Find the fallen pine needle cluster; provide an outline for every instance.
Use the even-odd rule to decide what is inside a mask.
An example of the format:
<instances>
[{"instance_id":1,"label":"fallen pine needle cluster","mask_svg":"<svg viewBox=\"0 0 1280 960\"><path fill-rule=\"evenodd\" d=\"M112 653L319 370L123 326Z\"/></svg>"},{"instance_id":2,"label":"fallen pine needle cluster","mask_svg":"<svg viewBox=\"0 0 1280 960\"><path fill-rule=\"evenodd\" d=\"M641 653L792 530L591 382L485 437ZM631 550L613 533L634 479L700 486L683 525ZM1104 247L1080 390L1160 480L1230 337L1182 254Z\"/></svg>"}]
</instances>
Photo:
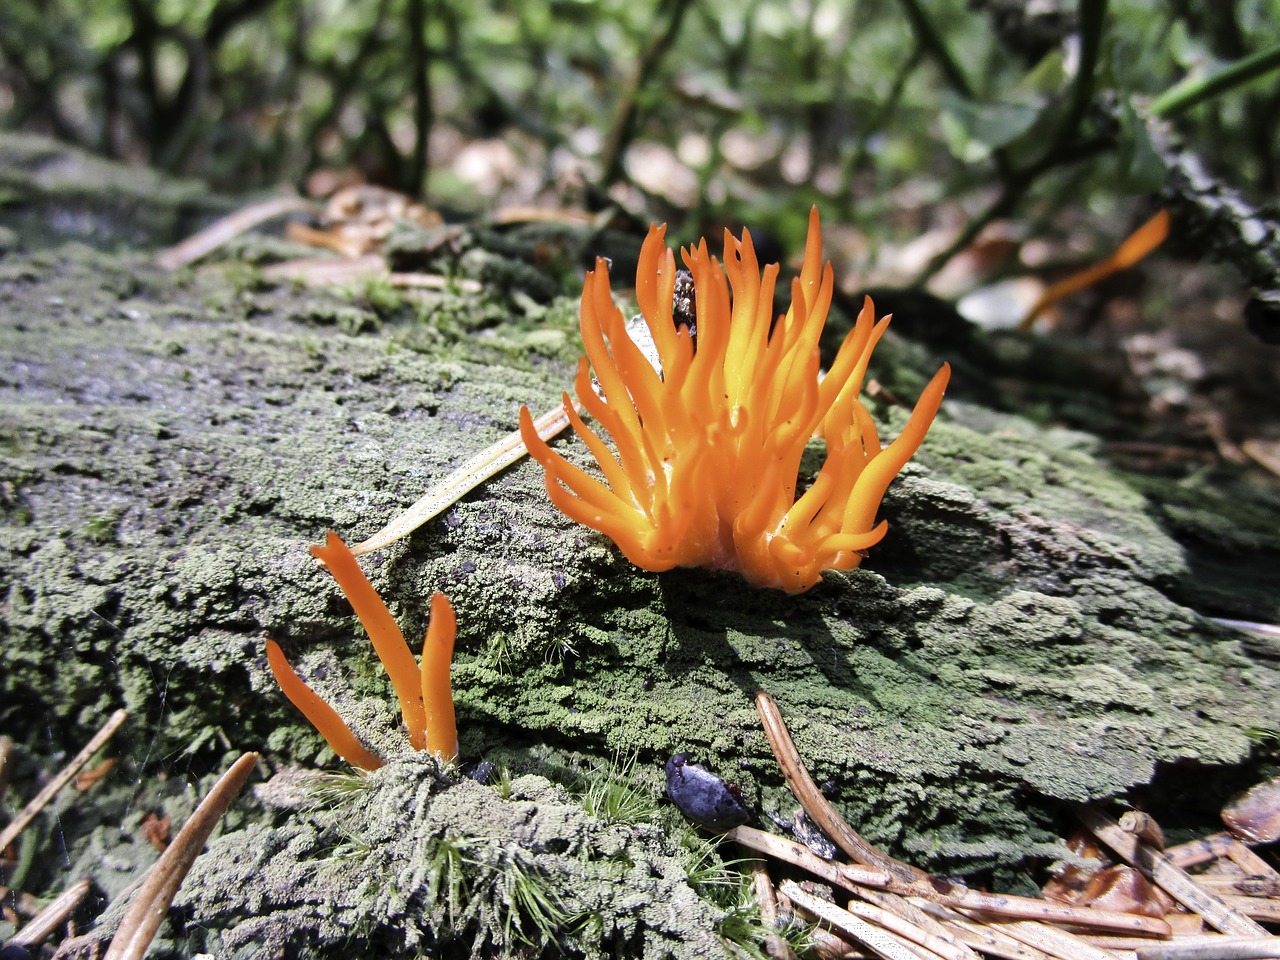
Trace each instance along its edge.
<instances>
[{"instance_id":1,"label":"fallen pine needle cluster","mask_svg":"<svg viewBox=\"0 0 1280 960\"><path fill-rule=\"evenodd\" d=\"M1078 815L1088 834L1075 848L1086 856L1113 858L1094 870L1067 869L1046 887L1046 899L987 893L932 876L885 854L862 838L824 798L804 766L772 696L760 692L756 704L776 759L804 812L848 858L843 861L824 858L803 843L746 826L735 827L724 835L751 851L757 897L766 923L780 929L791 916L813 923L815 943L821 956L899 960L974 960L984 957L1032 960L1238 960L1280 957L1280 940L1258 922L1280 923L1280 872L1248 846L1280 839L1280 778L1262 784L1233 803L1222 814L1231 830L1165 850L1159 826L1148 816L1132 810L1117 823L1094 807L1081 807ZM772 936L765 944L773 960L795 956L781 936ZM775 885L773 876L784 872L787 878Z\"/></svg>"}]
</instances>

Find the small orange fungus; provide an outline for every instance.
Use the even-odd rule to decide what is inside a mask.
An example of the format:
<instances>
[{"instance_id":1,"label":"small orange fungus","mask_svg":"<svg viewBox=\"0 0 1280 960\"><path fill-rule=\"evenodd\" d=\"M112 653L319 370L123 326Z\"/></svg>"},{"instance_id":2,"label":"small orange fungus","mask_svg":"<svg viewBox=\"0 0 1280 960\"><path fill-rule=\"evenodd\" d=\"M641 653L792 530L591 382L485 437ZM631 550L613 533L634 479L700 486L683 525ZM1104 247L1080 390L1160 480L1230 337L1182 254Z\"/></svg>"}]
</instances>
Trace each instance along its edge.
<instances>
[{"instance_id":1,"label":"small orange fungus","mask_svg":"<svg viewBox=\"0 0 1280 960\"><path fill-rule=\"evenodd\" d=\"M336 533L330 532L325 546L311 546L311 552L330 570L361 620L397 694L411 746L418 750L425 749L452 763L458 751L455 715L450 680L450 670L456 633L456 619L451 603L443 593L432 596L430 618L419 667L410 651L399 628L382 599L364 575L349 548ZM267 640L268 661L275 678L290 701L307 717L338 755L354 765L370 770L382 766L382 759L365 748L340 716L294 672L275 641Z\"/></svg>"},{"instance_id":2,"label":"small orange fungus","mask_svg":"<svg viewBox=\"0 0 1280 960\"><path fill-rule=\"evenodd\" d=\"M574 387L584 409L613 437L617 455L584 422L565 393L564 412L599 464L604 483L568 462L536 434L528 408L521 411L521 432L528 450L546 471L546 486L553 503L568 516L609 536L634 564L656 572L683 565L737 570L752 583L798 593L815 585L824 569L852 569L888 529L874 518L889 483L919 447L941 403L951 370L945 363L927 385L901 434L883 450L873 421L858 398L872 352L891 318L877 320L869 297L825 377L819 372L819 341L833 293L833 269L822 261L817 208L811 212L803 268L792 284L791 308L776 320L772 312L778 264L768 265L761 274L749 232L739 240L726 231L723 264L708 253L706 240L680 253L694 280L697 338L672 318L676 268L673 252L664 244L665 226L653 225L641 250L635 293L658 358L656 370L631 336L612 297L604 259L587 275L581 303L580 324L586 356L580 360ZM796 499L798 472L806 444L818 431L826 439L827 457L814 482Z\"/></svg>"},{"instance_id":3,"label":"small orange fungus","mask_svg":"<svg viewBox=\"0 0 1280 960\"><path fill-rule=\"evenodd\" d=\"M1025 331L1030 330L1038 317L1062 299L1100 282L1108 277L1137 263L1162 244L1167 237L1171 225L1168 210L1162 209L1125 239L1113 254L1102 261L1055 283L1046 289L1020 322L1019 329Z\"/></svg>"}]
</instances>

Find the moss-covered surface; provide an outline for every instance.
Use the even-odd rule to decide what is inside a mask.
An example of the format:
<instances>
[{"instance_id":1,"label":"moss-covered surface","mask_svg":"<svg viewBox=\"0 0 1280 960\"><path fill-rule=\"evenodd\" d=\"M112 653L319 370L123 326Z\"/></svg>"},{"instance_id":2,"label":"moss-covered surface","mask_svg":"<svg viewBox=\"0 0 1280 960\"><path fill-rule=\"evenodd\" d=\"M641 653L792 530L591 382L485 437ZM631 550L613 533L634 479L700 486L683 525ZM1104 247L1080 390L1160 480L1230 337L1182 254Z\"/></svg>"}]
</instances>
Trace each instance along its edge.
<instances>
[{"instance_id":1,"label":"moss-covered surface","mask_svg":"<svg viewBox=\"0 0 1280 960\"><path fill-rule=\"evenodd\" d=\"M1280 695L1280 648L1208 621L1196 611L1197 556L1184 545L1213 531L1219 584L1237 566L1247 591L1214 590L1212 614L1275 617L1276 532L1265 499L1169 497L1158 482L1140 486L1095 458L1096 441L952 399L884 505L892 530L864 567L796 597L750 588L733 575L691 570L655 575L634 569L601 537L566 520L548 504L537 465L521 462L364 566L411 638L421 636L432 591L449 593L461 623L454 672L463 757L496 760L518 776L513 795L464 780L442 788L423 763L403 758L372 778L365 803L291 810L245 798L183 892L190 929L169 948L245 950L284 939L324 956L373 940L390 955L411 955L457 928L464 956L480 928L444 920L419 855L446 834L536 857L556 899L570 914L597 917L565 940L571 951L718 956L717 911L681 876L679 844L652 823L609 825L550 782L582 762L637 755L637 781L656 794L665 758L682 751L733 777L757 807L783 810L789 803L751 702L757 688L777 697L803 755L834 802L865 834L921 865L954 872L1056 850L1064 802L1106 797L1152 782L1160 771L1194 769L1248 777L1258 730L1273 729ZM114 895L152 855L134 833L144 811L190 810L196 782L242 749L264 750L263 774L295 764L334 766L334 757L281 696L266 668L262 636L268 633L378 750L404 753L386 680L339 591L304 549L332 527L351 542L366 536L460 462L513 429L520 403L546 410L570 379L572 297L541 306L507 289L410 306L375 290L325 292L264 284L244 265L163 274L144 251L105 253L76 244L21 244L0 256L0 597L0 729L49 766L120 705L133 717L118 745L125 771L63 811L67 861L34 869L30 887L52 889L85 872ZM909 397L928 371L889 346L877 374ZM905 414L885 407L875 412L892 432ZM494 913L482 904L471 919L492 931ZM669 907L635 915L637 896Z\"/></svg>"}]
</instances>

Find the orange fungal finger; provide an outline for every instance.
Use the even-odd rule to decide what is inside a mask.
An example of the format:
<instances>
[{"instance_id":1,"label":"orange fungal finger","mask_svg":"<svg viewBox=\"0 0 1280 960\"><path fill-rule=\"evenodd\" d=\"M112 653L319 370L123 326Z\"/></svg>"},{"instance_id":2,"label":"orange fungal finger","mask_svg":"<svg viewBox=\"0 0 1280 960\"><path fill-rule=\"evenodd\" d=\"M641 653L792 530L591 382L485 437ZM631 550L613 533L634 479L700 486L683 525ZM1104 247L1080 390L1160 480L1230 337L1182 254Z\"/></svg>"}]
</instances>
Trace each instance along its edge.
<instances>
[{"instance_id":1,"label":"orange fungal finger","mask_svg":"<svg viewBox=\"0 0 1280 960\"><path fill-rule=\"evenodd\" d=\"M1156 249L1167 237L1170 225L1168 210L1162 209L1123 241L1113 254L1101 262L1068 277L1048 287L1020 322L1018 329L1025 331L1030 329L1040 314L1065 297L1095 284L1117 272L1132 266Z\"/></svg>"},{"instance_id":2,"label":"orange fungal finger","mask_svg":"<svg viewBox=\"0 0 1280 960\"><path fill-rule=\"evenodd\" d=\"M456 635L456 617L450 601L443 593L435 593L432 598L428 630L425 637L421 660L420 683L426 721L426 748L446 762L453 762L458 756L457 728L450 676L451 665Z\"/></svg>"},{"instance_id":3,"label":"orange fungal finger","mask_svg":"<svg viewBox=\"0 0 1280 960\"><path fill-rule=\"evenodd\" d=\"M867 463L854 485L845 516L842 532L855 534L870 530L874 521L874 516L889 484L915 452L926 435L941 404L950 376L950 364L944 363L925 387L898 438Z\"/></svg>"},{"instance_id":4,"label":"orange fungal finger","mask_svg":"<svg viewBox=\"0 0 1280 960\"><path fill-rule=\"evenodd\" d=\"M277 682L288 699L312 724L338 756L349 763L370 771L383 766L383 760L363 746L337 712L300 678L288 662L276 641L268 639L266 645L268 663Z\"/></svg>"},{"instance_id":5,"label":"orange fungal finger","mask_svg":"<svg viewBox=\"0 0 1280 960\"><path fill-rule=\"evenodd\" d=\"M336 533L329 531L326 546L311 546L311 553L325 564L335 579L367 631L371 642L390 679L401 706L403 720L408 732L410 743L415 749L422 749L425 741L425 718L420 689L418 667L400 629L383 601L363 573L350 549Z\"/></svg>"}]
</instances>

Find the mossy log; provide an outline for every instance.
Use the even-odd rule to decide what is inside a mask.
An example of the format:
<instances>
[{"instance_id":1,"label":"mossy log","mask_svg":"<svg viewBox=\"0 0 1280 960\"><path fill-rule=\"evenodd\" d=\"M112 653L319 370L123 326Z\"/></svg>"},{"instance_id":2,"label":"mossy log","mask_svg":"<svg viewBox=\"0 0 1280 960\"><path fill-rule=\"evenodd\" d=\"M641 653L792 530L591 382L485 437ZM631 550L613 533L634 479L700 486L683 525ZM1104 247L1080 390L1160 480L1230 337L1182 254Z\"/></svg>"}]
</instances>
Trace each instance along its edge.
<instances>
[{"instance_id":1,"label":"mossy log","mask_svg":"<svg viewBox=\"0 0 1280 960\"><path fill-rule=\"evenodd\" d=\"M195 928L170 942L171 951L294 941L318 953L348 948L343 929L409 956L449 924L410 863L443 829L422 811L440 811L453 837L506 837L575 891L564 903L605 918L597 940L575 934L573 951L717 956L716 910L689 892L678 844L651 825L609 827L551 781L634 756L636 780L656 796L667 756L683 751L736 780L757 810L791 811L751 701L758 688L771 691L787 716L800 751L833 802L866 836L921 866L959 872L1058 853L1067 805L1152 785L1213 804L1257 772L1257 738L1275 730L1280 691L1280 647L1203 617L1195 552L1153 495L1098 458L1096 440L952 398L883 506L892 529L862 567L796 597L750 587L732 574L683 569L657 576L631 567L608 542L553 510L538 466L526 460L487 483L417 533L363 564L411 639L422 636L432 591L447 592L460 627L453 673L463 758L494 760L524 779L509 800L468 781L433 799L433 771L405 747L386 680L345 601L305 549L331 529L358 542L461 461L514 429L520 404L544 411L568 385L575 353L572 296L542 307L503 289L417 307L369 292L270 284L240 263L164 273L145 244L107 252L72 242L33 242L11 231L0 259L0 597L0 726L39 761L79 742L115 707L132 711L124 776L79 801L65 829L73 869L46 868L50 889L82 870L115 894L153 853L133 829L145 811L189 811L199 779L242 750L264 751L264 772L337 763L270 679L262 639L269 634L374 747L397 761L373 778L370 802L293 814L265 801L242 803L182 894ZM1277 555L1275 530L1252 529L1206 495L1195 529L1213 528L1244 584ZM889 344L871 370L910 397L938 361ZM1251 589L1233 612L1230 590L1217 590L1214 612L1267 616ZM335 808L356 851L336 870ZM892 435L906 411L882 405L872 411ZM636 897L665 900L670 909L636 913ZM585 463L579 443L559 441L566 454ZM394 878L372 848L403 865Z\"/></svg>"}]
</instances>

